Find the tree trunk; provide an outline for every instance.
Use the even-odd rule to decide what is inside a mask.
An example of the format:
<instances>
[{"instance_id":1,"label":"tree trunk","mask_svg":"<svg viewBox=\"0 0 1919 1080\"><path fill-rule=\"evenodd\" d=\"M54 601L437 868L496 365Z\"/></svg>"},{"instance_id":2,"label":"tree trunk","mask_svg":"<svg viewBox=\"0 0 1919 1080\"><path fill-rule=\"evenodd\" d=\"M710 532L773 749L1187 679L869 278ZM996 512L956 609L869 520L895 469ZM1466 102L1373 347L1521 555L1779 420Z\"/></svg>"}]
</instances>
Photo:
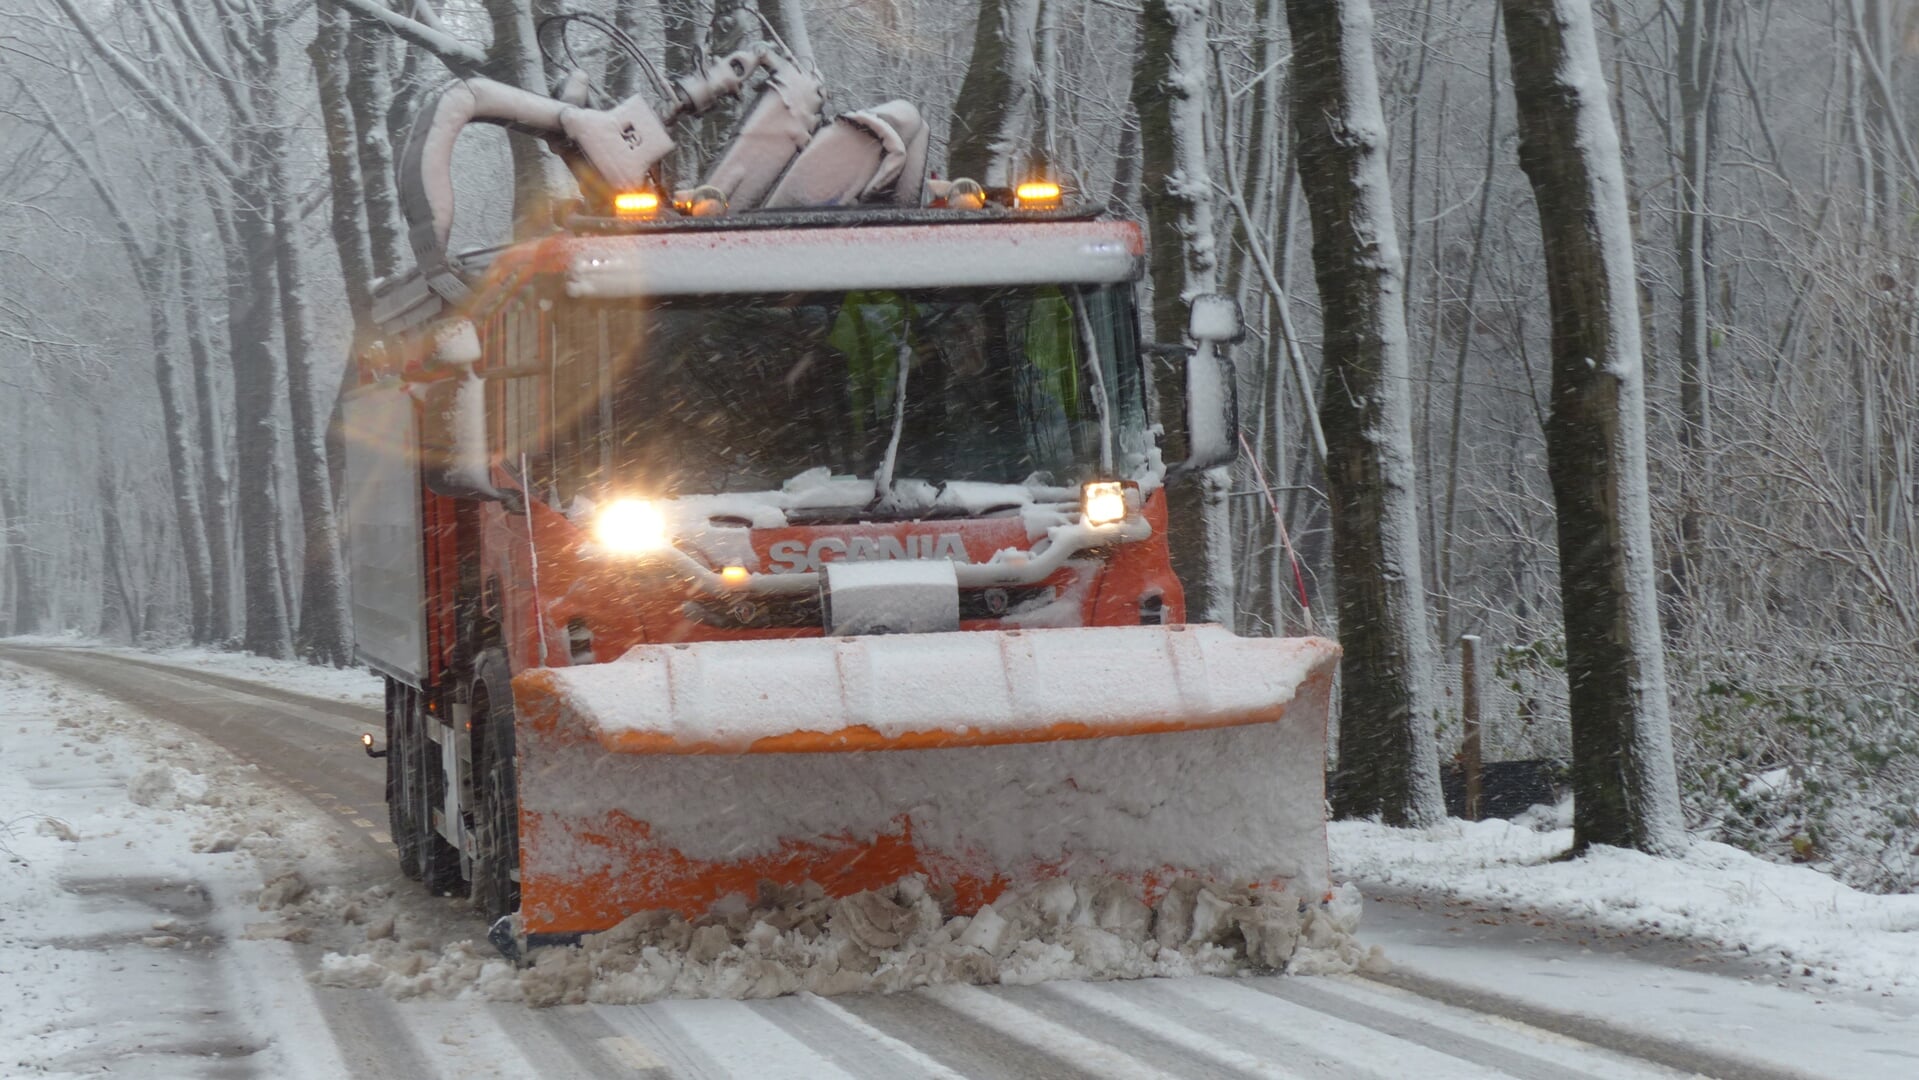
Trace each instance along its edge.
<instances>
[{"instance_id":1,"label":"tree trunk","mask_svg":"<svg viewBox=\"0 0 1919 1080\"><path fill-rule=\"evenodd\" d=\"M107 641L127 643L134 639L137 629L137 601L128 569L128 555L124 529L119 516L119 502L109 466L103 461L98 476L97 488L102 542L101 554L102 566L100 611L97 632L99 637Z\"/></svg>"},{"instance_id":2,"label":"tree trunk","mask_svg":"<svg viewBox=\"0 0 1919 1080\"><path fill-rule=\"evenodd\" d=\"M357 152L371 274L375 280L398 273L405 258L404 231L400 223L389 117L394 95L389 57L390 37L381 29L353 20L347 52L348 78L347 101L353 117L353 145Z\"/></svg>"},{"instance_id":3,"label":"tree trunk","mask_svg":"<svg viewBox=\"0 0 1919 1080\"><path fill-rule=\"evenodd\" d=\"M801 0L761 0L759 8L775 32L786 44L796 61L804 68L816 67L816 63L804 6Z\"/></svg>"},{"instance_id":4,"label":"tree trunk","mask_svg":"<svg viewBox=\"0 0 1919 1080\"><path fill-rule=\"evenodd\" d=\"M239 185L232 209L232 243L227 260L228 344L233 376L238 502L241 547L245 554L243 574L244 648L258 655L289 659L294 653L286 600L282 590L278 534L282 524L276 467L281 455L279 405L284 393L282 361L273 347L273 288L275 235L266 209L273 196L253 183Z\"/></svg>"},{"instance_id":5,"label":"tree trunk","mask_svg":"<svg viewBox=\"0 0 1919 1080\"><path fill-rule=\"evenodd\" d=\"M0 474L0 540L4 540L10 582L7 627L9 633L21 635L38 633L47 628L45 599L33 565L26 514L27 508L26 492L19 486L9 486L4 476Z\"/></svg>"},{"instance_id":6,"label":"tree trunk","mask_svg":"<svg viewBox=\"0 0 1919 1080\"><path fill-rule=\"evenodd\" d=\"M1677 40L1677 76L1680 116L1680 135L1676 245L1680 281L1678 355L1681 415L1680 444L1686 452L1678 549L1672 562L1672 581L1676 592L1685 591L1703 538L1703 515L1699 503L1710 488L1711 432L1711 369L1708 189L1712 135L1709 129L1711 101L1720 52L1722 0L1686 0Z\"/></svg>"},{"instance_id":7,"label":"tree trunk","mask_svg":"<svg viewBox=\"0 0 1919 1080\"><path fill-rule=\"evenodd\" d=\"M307 50L317 86L319 107L325 139L330 192L330 230L341 268L347 304L356 325L364 326L371 317L372 255L365 214L366 194L362 180L360 156L356 150L359 123L350 102L347 16L336 6L321 4L315 10L316 30Z\"/></svg>"},{"instance_id":8,"label":"tree trunk","mask_svg":"<svg viewBox=\"0 0 1919 1080\"><path fill-rule=\"evenodd\" d=\"M1387 162L1387 137L1374 65L1371 9L1367 0L1288 0L1288 18L1295 50L1292 112L1298 147L1298 168L1312 223L1315 272L1323 308L1324 368L1319 410L1327 442L1327 476L1342 657L1338 773L1333 811L1342 818L1378 816L1389 825L1424 825L1444 817L1434 738L1430 644L1419 547L1401 255L1397 243Z\"/></svg>"},{"instance_id":9,"label":"tree trunk","mask_svg":"<svg viewBox=\"0 0 1919 1080\"><path fill-rule=\"evenodd\" d=\"M990 187L1011 185L1019 180L1015 173L1026 145L1034 91L1036 44L1039 0L982 0L971 57L957 98L948 139L947 163L949 177L970 177Z\"/></svg>"},{"instance_id":10,"label":"tree trunk","mask_svg":"<svg viewBox=\"0 0 1919 1080\"><path fill-rule=\"evenodd\" d=\"M147 300L149 329L154 360L154 374L160 405L175 515L186 570L192 642L200 645L212 640L210 561L191 446L192 422L180 402L175 371L175 352L170 315L165 306L168 295L158 255L143 259L137 273Z\"/></svg>"},{"instance_id":11,"label":"tree trunk","mask_svg":"<svg viewBox=\"0 0 1919 1080\"><path fill-rule=\"evenodd\" d=\"M321 385L333 390L338 380L317 374L310 340L307 285L301 258L302 245L291 197L284 138L278 129L274 104L264 96L257 103L263 121L259 145L268 189L276 196L271 200L272 230L277 240L273 251L290 407L293 460L303 531L303 564L296 645L300 653L315 662L343 665L351 661L351 634L343 565L317 392ZM269 42L259 45L272 69L273 51Z\"/></svg>"},{"instance_id":12,"label":"tree trunk","mask_svg":"<svg viewBox=\"0 0 1919 1080\"><path fill-rule=\"evenodd\" d=\"M216 393L212 351L200 291L203 286L194 249L183 219L176 218L172 246L178 263L177 272L193 378L199 445L201 516L209 554L208 641L221 645L230 645L234 636L233 602L232 491Z\"/></svg>"},{"instance_id":13,"label":"tree trunk","mask_svg":"<svg viewBox=\"0 0 1919 1080\"><path fill-rule=\"evenodd\" d=\"M1131 101L1139 119L1140 181L1147 232L1147 261L1151 279L1150 340L1165 343L1183 342L1191 297L1215 289L1217 267L1210 187L1205 162L1205 97L1211 68L1205 46L1206 8L1195 0L1146 0L1140 15L1139 46L1132 75ZM1213 470L1202 478L1182 478L1168 485L1168 538L1175 570L1185 588L1188 616L1233 625L1231 554L1217 546L1230 536L1230 528L1215 519L1225 513L1226 470ZM1179 357L1160 354L1153 360L1153 382L1159 417L1168 434L1161 445L1166 462L1179 463L1188 457L1184 427L1185 369Z\"/></svg>"},{"instance_id":14,"label":"tree trunk","mask_svg":"<svg viewBox=\"0 0 1919 1080\"><path fill-rule=\"evenodd\" d=\"M1677 851L1684 843L1671 741L1661 636L1657 613L1647 477L1644 402L1634 271L1621 158L1587 0L1502 0L1518 111L1521 165L1533 187L1542 232L1552 323L1552 402L1546 428L1548 465L1555 501L1572 732L1575 850L1602 843L1659 853Z\"/></svg>"},{"instance_id":15,"label":"tree trunk","mask_svg":"<svg viewBox=\"0 0 1919 1080\"><path fill-rule=\"evenodd\" d=\"M497 80L544 96L550 90L535 35L535 7L545 7L540 0L483 0L492 28L492 45L489 50L488 75ZM516 240L546 231L552 223L552 204L561 188L557 160L547 152L542 141L532 136L511 131L508 136L515 184L514 215Z\"/></svg>"}]
</instances>

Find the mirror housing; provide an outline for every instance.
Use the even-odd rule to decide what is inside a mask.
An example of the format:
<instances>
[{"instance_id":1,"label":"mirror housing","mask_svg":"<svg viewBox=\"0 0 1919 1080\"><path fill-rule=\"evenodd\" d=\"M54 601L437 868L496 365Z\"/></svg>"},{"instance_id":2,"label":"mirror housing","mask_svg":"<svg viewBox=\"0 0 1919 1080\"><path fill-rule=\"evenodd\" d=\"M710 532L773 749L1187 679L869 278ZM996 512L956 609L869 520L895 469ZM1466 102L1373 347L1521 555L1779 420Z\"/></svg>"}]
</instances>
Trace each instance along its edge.
<instances>
[{"instance_id":1,"label":"mirror housing","mask_svg":"<svg viewBox=\"0 0 1919 1080\"><path fill-rule=\"evenodd\" d=\"M1231 463L1238 455L1237 381L1227 346L1243 340L1246 328L1236 299L1225 294L1204 294L1193 299L1190 309L1188 334L1197 345L1153 346L1153 353L1176 353L1183 357L1185 368L1185 429L1187 457L1169 470L1169 480Z\"/></svg>"},{"instance_id":2,"label":"mirror housing","mask_svg":"<svg viewBox=\"0 0 1919 1080\"><path fill-rule=\"evenodd\" d=\"M476 327L465 318L451 318L433 326L433 352L427 367L430 380L421 384L422 414L419 437L423 478L428 490L449 498L501 502L509 512L524 513L524 500L518 491L496 489L491 480L491 449L488 443L485 382L475 370L483 355ZM431 378L435 372L446 372L444 377Z\"/></svg>"}]
</instances>

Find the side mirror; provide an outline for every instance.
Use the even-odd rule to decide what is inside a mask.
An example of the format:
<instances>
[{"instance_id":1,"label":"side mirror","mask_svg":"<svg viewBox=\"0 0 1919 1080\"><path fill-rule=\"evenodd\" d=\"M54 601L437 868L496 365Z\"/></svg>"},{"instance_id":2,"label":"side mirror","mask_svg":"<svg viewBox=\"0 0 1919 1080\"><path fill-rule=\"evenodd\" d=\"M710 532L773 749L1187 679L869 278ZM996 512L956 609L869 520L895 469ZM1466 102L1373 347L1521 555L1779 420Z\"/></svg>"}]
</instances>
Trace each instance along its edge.
<instances>
[{"instance_id":1,"label":"side mirror","mask_svg":"<svg viewBox=\"0 0 1919 1080\"><path fill-rule=\"evenodd\" d=\"M1197 296L1191 304L1189 335L1198 345L1186 355L1186 433L1187 459L1177 467L1180 473L1202 471L1230 463L1237 455L1237 393L1235 373L1226 345L1244 340L1245 328L1236 299L1219 293Z\"/></svg>"},{"instance_id":2,"label":"side mirror","mask_svg":"<svg viewBox=\"0 0 1919 1080\"><path fill-rule=\"evenodd\" d=\"M437 494L458 499L501 502L510 513L524 512L524 501L518 491L497 489L492 483L485 409L485 382L466 367L455 377L424 384L420 447L423 476L427 488Z\"/></svg>"},{"instance_id":3,"label":"side mirror","mask_svg":"<svg viewBox=\"0 0 1919 1080\"><path fill-rule=\"evenodd\" d=\"M475 326L466 319L456 318L443 321L433 328L434 349L428 370L447 370L451 376L423 384L420 448L424 482L429 490L450 498L501 502L511 513L525 512L520 492L496 489L491 482L491 460L487 434L485 381L474 371L483 354Z\"/></svg>"}]
</instances>

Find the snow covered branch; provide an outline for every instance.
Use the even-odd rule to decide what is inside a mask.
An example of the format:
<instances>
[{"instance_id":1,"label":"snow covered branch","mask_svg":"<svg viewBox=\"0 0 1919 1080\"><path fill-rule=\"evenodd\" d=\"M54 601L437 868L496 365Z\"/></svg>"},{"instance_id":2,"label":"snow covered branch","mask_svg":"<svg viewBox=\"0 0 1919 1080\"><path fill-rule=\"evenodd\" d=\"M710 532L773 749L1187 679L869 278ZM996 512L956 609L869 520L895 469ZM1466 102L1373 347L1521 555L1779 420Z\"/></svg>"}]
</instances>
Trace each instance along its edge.
<instances>
[{"instance_id":1,"label":"snow covered branch","mask_svg":"<svg viewBox=\"0 0 1919 1080\"><path fill-rule=\"evenodd\" d=\"M452 35L443 28L436 17L429 14L423 19L410 18L392 10L377 0L320 0L324 3L348 10L357 16L380 23L404 40L430 53L457 76L479 75L489 59L483 50ZM423 12L431 11L422 5Z\"/></svg>"}]
</instances>

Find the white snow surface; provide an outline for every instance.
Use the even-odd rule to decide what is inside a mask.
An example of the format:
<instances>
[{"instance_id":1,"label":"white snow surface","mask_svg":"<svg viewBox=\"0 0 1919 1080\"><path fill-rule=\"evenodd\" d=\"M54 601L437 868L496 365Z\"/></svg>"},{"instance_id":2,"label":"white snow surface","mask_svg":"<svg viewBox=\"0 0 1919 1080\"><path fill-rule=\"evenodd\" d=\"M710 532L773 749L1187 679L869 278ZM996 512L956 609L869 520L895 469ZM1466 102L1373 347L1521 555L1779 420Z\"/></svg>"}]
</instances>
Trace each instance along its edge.
<instances>
[{"instance_id":1,"label":"white snow surface","mask_svg":"<svg viewBox=\"0 0 1919 1080\"><path fill-rule=\"evenodd\" d=\"M1257 714L1276 715L1314 672L1329 674L1337 648L1322 639L1242 639L1214 625L1182 627L1095 627L996 633L961 632L637 647L612 663L553 670L574 713L608 733L639 732L742 749L758 739L798 731L830 733L861 725L889 737L932 731L1021 732L1074 722L1103 727L1181 719L1197 724Z\"/></svg>"},{"instance_id":2,"label":"white snow surface","mask_svg":"<svg viewBox=\"0 0 1919 1080\"><path fill-rule=\"evenodd\" d=\"M311 1021L315 1005L291 946L311 931L280 916L313 894L303 874L326 874L341 843L333 830L215 747L50 678L0 663L0 966L0 1075L190 1077L210 1076L223 1056L242 1056L257 1075L321 1080L349 1074L329 1034Z\"/></svg>"},{"instance_id":3,"label":"white snow surface","mask_svg":"<svg viewBox=\"0 0 1919 1080\"><path fill-rule=\"evenodd\" d=\"M1730 957L1752 958L1777 970L1839 988L1907 996L1919 994L1919 896L1864 894L1808 867L1771 863L1723 844L1694 840L1678 857L1662 858L1622 849L1596 848L1575 860L1554 861L1571 847L1571 830L1545 819L1543 832L1509 821L1451 822L1425 830L1396 829L1370 823L1334 822L1328 829L1334 876L1455 897L1618 931L1651 934L1703 946Z\"/></svg>"},{"instance_id":4,"label":"white snow surface","mask_svg":"<svg viewBox=\"0 0 1919 1080\"><path fill-rule=\"evenodd\" d=\"M524 969L515 969L466 941L435 953L382 935L349 953L328 954L316 979L324 985L382 988L397 997L458 993L532 1004L637 1004L668 998L761 998L801 992L822 994L890 992L950 983L1024 985L1059 979L1103 979L1274 971L1313 974L1383 968L1384 959L1353 941L1362 906L1357 888L1343 887L1327 902L1305 902L1291 893L1257 893L1185 882L1150 909L1119 883L1096 879L1050 880L967 916L946 917L922 878L909 877L884 888L832 901L815 888L772 890L693 922L665 913L641 913L600 934L586 935L579 948L537 949Z\"/></svg>"},{"instance_id":5,"label":"white snow surface","mask_svg":"<svg viewBox=\"0 0 1919 1080\"><path fill-rule=\"evenodd\" d=\"M18 636L2 639L8 644L83 647L92 652L124 655L138 660L212 674L317 698L379 710L384 709L384 684L380 677L361 667L335 668L314 665L298 660L283 660L201 647L137 648L111 645L76 634L33 636Z\"/></svg>"}]
</instances>

